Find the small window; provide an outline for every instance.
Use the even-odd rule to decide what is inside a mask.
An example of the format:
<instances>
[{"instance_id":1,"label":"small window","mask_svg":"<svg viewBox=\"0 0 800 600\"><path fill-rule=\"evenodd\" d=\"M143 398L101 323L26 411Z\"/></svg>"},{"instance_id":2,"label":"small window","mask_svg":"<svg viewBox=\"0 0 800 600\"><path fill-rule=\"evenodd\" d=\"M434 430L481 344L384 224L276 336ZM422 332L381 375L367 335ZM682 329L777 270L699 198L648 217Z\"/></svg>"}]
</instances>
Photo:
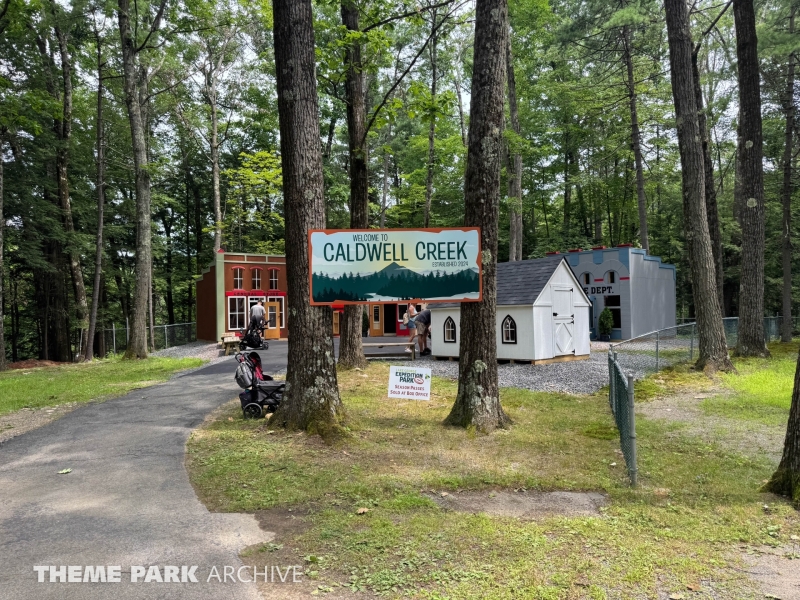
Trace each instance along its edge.
<instances>
[{"instance_id":1,"label":"small window","mask_svg":"<svg viewBox=\"0 0 800 600\"><path fill-rule=\"evenodd\" d=\"M373 327L378 328L380 324L380 305L374 305L373 308Z\"/></svg>"},{"instance_id":2,"label":"small window","mask_svg":"<svg viewBox=\"0 0 800 600\"><path fill-rule=\"evenodd\" d=\"M616 273L613 271L609 271L606 275L607 283L612 284L616 283Z\"/></svg>"},{"instance_id":3,"label":"small window","mask_svg":"<svg viewBox=\"0 0 800 600\"><path fill-rule=\"evenodd\" d=\"M513 318L510 315L505 317L502 323L502 343L507 344L517 344L517 331L516 324Z\"/></svg>"},{"instance_id":4,"label":"small window","mask_svg":"<svg viewBox=\"0 0 800 600\"><path fill-rule=\"evenodd\" d=\"M243 268L233 268L234 282L234 289L237 290L243 289Z\"/></svg>"},{"instance_id":5,"label":"small window","mask_svg":"<svg viewBox=\"0 0 800 600\"><path fill-rule=\"evenodd\" d=\"M261 290L261 269L254 269L252 272L252 290Z\"/></svg>"},{"instance_id":6,"label":"small window","mask_svg":"<svg viewBox=\"0 0 800 600\"><path fill-rule=\"evenodd\" d=\"M447 317L444 324L444 342L451 343L456 343L456 326L454 321L451 317Z\"/></svg>"},{"instance_id":7,"label":"small window","mask_svg":"<svg viewBox=\"0 0 800 600\"><path fill-rule=\"evenodd\" d=\"M270 277L269 278L269 290L278 290L278 269L272 269L269 273Z\"/></svg>"},{"instance_id":8,"label":"small window","mask_svg":"<svg viewBox=\"0 0 800 600\"><path fill-rule=\"evenodd\" d=\"M234 331L242 329L246 326L246 315L245 311L246 301L245 297L238 296L228 298L228 331Z\"/></svg>"},{"instance_id":9,"label":"small window","mask_svg":"<svg viewBox=\"0 0 800 600\"><path fill-rule=\"evenodd\" d=\"M592 275L589 273L585 273L581 276L581 280L584 285L590 285L592 282Z\"/></svg>"}]
</instances>

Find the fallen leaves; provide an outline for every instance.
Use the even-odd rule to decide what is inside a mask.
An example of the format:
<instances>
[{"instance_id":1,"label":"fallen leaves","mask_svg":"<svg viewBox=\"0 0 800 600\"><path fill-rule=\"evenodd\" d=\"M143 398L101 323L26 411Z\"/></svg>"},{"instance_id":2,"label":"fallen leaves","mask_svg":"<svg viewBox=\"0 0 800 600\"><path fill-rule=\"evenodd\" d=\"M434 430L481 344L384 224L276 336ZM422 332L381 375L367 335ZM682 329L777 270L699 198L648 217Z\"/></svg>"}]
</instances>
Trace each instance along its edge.
<instances>
[{"instance_id":1,"label":"fallen leaves","mask_svg":"<svg viewBox=\"0 0 800 600\"><path fill-rule=\"evenodd\" d=\"M361 515L365 514L370 511L368 510L370 509L363 507L357 509L356 514Z\"/></svg>"},{"instance_id":2,"label":"fallen leaves","mask_svg":"<svg viewBox=\"0 0 800 600\"><path fill-rule=\"evenodd\" d=\"M66 468L59 471L58 470L58 474L68 474L72 472L72 469L70 468Z\"/></svg>"}]
</instances>

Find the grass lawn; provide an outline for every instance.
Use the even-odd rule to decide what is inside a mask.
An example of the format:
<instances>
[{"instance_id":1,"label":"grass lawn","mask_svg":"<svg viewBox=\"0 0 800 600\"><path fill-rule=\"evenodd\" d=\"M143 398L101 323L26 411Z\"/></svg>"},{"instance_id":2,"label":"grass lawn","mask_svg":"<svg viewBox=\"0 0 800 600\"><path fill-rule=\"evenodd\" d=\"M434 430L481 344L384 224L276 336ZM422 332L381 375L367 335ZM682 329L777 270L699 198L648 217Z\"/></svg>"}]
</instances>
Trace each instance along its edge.
<instances>
[{"instance_id":1,"label":"grass lawn","mask_svg":"<svg viewBox=\"0 0 800 600\"><path fill-rule=\"evenodd\" d=\"M0 415L24 408L36 408L74 402L83 402L120 396L134 389L148 386L165 381L177 371L199 366L206 361L191 358L181 359L152 357L145 360L123 360L119 358L96 360L90 363L69 364L64 366L13 370L0 373Z\"/></svg>"},{"instance_id":2,"label":"grass lawn","mask_svg":"<svg viewBox=\"0 0 800 600\"><path fill-rule=\"evenodd\" d=\"M434 378L431 402L406 402L386 398L387 365L372 363L366 371L341 372L338 378L349 417L350 437L331 446L306 435L267 431L263 422L243 420L237 403L228 404L189 439L187 465L198 495L212 511L255 511L268 530L273 523L280 536L272 543L250 550L245 558L251 564L304 564L318 594L363 591L390 597L471 599L656 598L674 594L682 598L764 598L741 570L741 553L752 547L788 545L800 532L799 514L783 500L757 491L776 466L765 455L745 454L682 433L683 424L639 418L640 488L633 490L628 484L606 395L578 396L507 389L502 392L503 407L515 422L511 429L485 436L440 425L454 401L456 382ZM487 494L504 489L522 495L539 490L589 490L606 492L609 502L596 517L549 517L534 521L443 511L431 498L444 492L456 495L464 489ZM671 387L704 389L705 377L684 371L645 383L642 395L668 392ZM280 532L289 519L294 525Z\"/></svg>"}]
</instances>

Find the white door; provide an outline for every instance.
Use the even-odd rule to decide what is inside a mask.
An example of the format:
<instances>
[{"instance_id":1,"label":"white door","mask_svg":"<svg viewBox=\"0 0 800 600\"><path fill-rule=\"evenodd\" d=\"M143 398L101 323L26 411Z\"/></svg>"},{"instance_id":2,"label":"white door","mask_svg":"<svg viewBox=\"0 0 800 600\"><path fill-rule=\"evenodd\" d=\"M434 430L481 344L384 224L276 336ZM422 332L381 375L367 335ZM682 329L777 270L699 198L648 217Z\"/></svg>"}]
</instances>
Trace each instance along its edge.
<instances>
[{"instance_id":1,"label":"white door","mask_svg":"<svg viewBox=\"0 0 800 600\"><path fill-rule=\"evenodd\" d=\"M555 356L561 356L575 353L574 340L574 319L573 296L573 288L567 287L560 287L553 286L553 323Z\"/></svg>"}]
</instances>

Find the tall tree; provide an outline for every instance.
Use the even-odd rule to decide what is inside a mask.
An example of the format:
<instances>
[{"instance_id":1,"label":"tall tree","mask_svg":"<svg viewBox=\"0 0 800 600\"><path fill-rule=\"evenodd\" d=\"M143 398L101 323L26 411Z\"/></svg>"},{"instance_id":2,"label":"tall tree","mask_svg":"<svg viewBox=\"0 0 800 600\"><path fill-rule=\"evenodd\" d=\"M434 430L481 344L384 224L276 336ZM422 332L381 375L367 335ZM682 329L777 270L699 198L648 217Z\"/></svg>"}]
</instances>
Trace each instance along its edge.
<instances>
[{"instance_id":1,"label":"tall tree","mask_svg":"<svg viewBox=\"0 0 800 600\"><path fill-rule=\"evenodd\" d=\"M639 122L637 97L635 84L631 35L630 27L626 24L622 29L623 54L626 70L626 85L628 94L631 125L631 143L634 154L636 177L637 201L639 220L639 235L642 248L649 254L650 250L647 219L647 207L643 168L643 160L641 148L641 135Z\"/></svg>"},{"instance_id":2,"label":"tall tree","mask_svg":"<svg viewBox=\"0 0 800 600\"><path fill-rule=\"evenodd\" d=\"M288 301L291 308L288 318L289 337L286 399L274 414L270 424L329 436L338 432L345 413L339 395L332 337L332 313L330 308L310 306L308 247L307 231L325 227L323 170L319 132L314 30L311 0L273 0L275 56L284 201L286 217L286 255L287 269L292 275L288 282Z\"/></svg>"},{"instance_id":3,"label":"tall tree","mask_svg":"<svg viewBox=\"0 0 800 600\"><path fill-rule=\"evenodd\" d=\"M792 220L791 216L792 200L793 151L795 120L795 53L791 52L788 57L788 61L784 102L785 123L784 146L782 161L783 176L781 193L782 205L782 273L783 277L782 300L782 310L783 318L781 332L781 342L790 342L792 338L793 323L792 316L792 249L791 230ZM790 11L788 31L791 36L795 30L795 18L797 7L793 2Z\"/></svg>"},{"instance_id":4,"label":"tall tree","mask_svg":"<svg viewBox=\"0 0 800 600\"><path fill-rule=\"evenodd\" d=\"M428 228L430 224L431 200L432 200L435 156L435 139L437 108L437 85L438 81L437 62L438 39L437 30L437 11L435 7L431 12L431 31L429 47L431 71L429 128L428 133L428 156L426 168L427 172L426 183L424 218L423 227Z\"/></svg>"},{"instance_id":5,"label":"tall tree","mask_svg":"<svg viewBox=\"0 0 800 600\"><path fill-rule=\"evenodd\" d=\"M93 283L92 300L87 339L84 352L84 360L91 361L94 356L94 336L96 327L102 275L103 237L105 194L105 148L103 114L104 75L103 71L104 65L102 50L102 39L99 31L95 28L95 34L97 58L97 74L98 80L96 118L96 179L95 184L97 196L97 228L95 254L95 267Z\"/></svg>"},{"instance_id":6,"label":"tall tree","mask_svg":"<svg viewBox=\"0 0 800 600\"><path fill-rule=\"evenodd\" d=\"M350 178L350 227L354 229L365 229L369 227L368 203L369 199L368 158L368 147L366 131L366 100L365 77L360 36L359 11L354 0L343 0L341 4L341 15L343 24L349 33L356 36L345 48L345 63L346 67L345 86ZM347 305L340 323L339 365L350 368L366 366L362 343L362 305Z\"/></svg>"},{"instance_id":7,"label":"tall tree","mask_svg":"<svg viewBox=\"0 0 800 600\"><path fill-rule=\"evenodd\" d=\"M739 323L736 353L741 356L769 356L766 346L763 323L764 311L764 241L765 237L763 151L760 80L757 46L756 21L753 0L732 0L736 30L736 44L738 75L740 131L737 153L740 170L737 176L740 180L740 221L742 232L742 252L739 304Z\"/></svg>"},{"instance_id":8,"label":"tall tree","mask_svg":"<svg viewBox=\"0 0 800 600\"><path fill-rule=\"evenodd\" d=\"M795 373L792 397L782 457L777 470L765 486L765 490L778 494L788 496L796 507L800 509L800 352L799 354Z\"/></svg>"},{"instance_id":9,"label":"tall tree","mask_svg":"<svg viewBox=\"0 0 800 600\"><path fill-rule=\"evenodd\" d=\"M141 54L160 27L167 0L162 0L152 20L145 19L150 25L145 31L144 40L140 42L134 31L139 31L138 23L132 23L129 0L118 0L118 17L122 54L123 87L131 134L135 174L136 240L135 284L132 320L125 358L147 358L147 317L151 284L152 243L151 238L151 181L148 151L149 130L143 105L148 102L148 69L141 59ZM139 19L138 8L132 18Z\"/></svg>"},{"instance_id":10,"label":"tall tree","mask_svg":"<svg viewBox=\"0 0 800 600\"><path fill-rule=\"evenodd\" d=\"M508 188L510 229L509 234L509 261L522 260L522 243L523 239L522 218L522 156L518 147L521 136L515 74L514 69L511 45L511 35L509 34L506 57L506 65L509 113L511 129L515 137L507 145L509 149L508 155Z\"/></svg>"},{"instance_id":11,"label":"tall tree","mask_svg":"<svg viewBox=\"0 0 800 600\"><path fill-rule=\"evenodd\" d=\"M690 31L688 10L685 0L665 0L665 7L670 59L670 72L682 171L683 221L692 286L699 340L699 355L697 366L708 371L734 369L728 355L720 305L717 298L716 279L704 197L704 167L692 72L692 60L693 44Z\"/></svg>"},{"instance_id":12,"label":"tall tree","mask_svg":"<svg viewBox=\"0 0 800 600\"><path fill-rule=\"evenodd\" d=\"M5 273L4 270L4 235L5 223L3 207L4 203L4 194L3 183L4 174L3 170L5 143L2 135L0 135L0 371L4 371L7 367L6 360L5 337L4 326L4 313L3 309L5 297L4 290Z\"/></svg>"},{"instance_id":13,"label":"tall tree","mask_svg":"<svg viewBox=\"0 0 800 600\"><path fill-rule=\"evenodd\" d=\"M497 366L496 337L496 277L500 183L504 122L504 102L508 24L508 8L506 0L477 0L475 11L475 36L467 164L465 180L465 207L464 226L481 226L481 237L483 280L483 297L481 302L463 303L461 310L461 331L458 391L454 405L444 424L464 427L473 426L479 431L488 432L511 423L500 405Z\"/></svg>"}]
</instances>

